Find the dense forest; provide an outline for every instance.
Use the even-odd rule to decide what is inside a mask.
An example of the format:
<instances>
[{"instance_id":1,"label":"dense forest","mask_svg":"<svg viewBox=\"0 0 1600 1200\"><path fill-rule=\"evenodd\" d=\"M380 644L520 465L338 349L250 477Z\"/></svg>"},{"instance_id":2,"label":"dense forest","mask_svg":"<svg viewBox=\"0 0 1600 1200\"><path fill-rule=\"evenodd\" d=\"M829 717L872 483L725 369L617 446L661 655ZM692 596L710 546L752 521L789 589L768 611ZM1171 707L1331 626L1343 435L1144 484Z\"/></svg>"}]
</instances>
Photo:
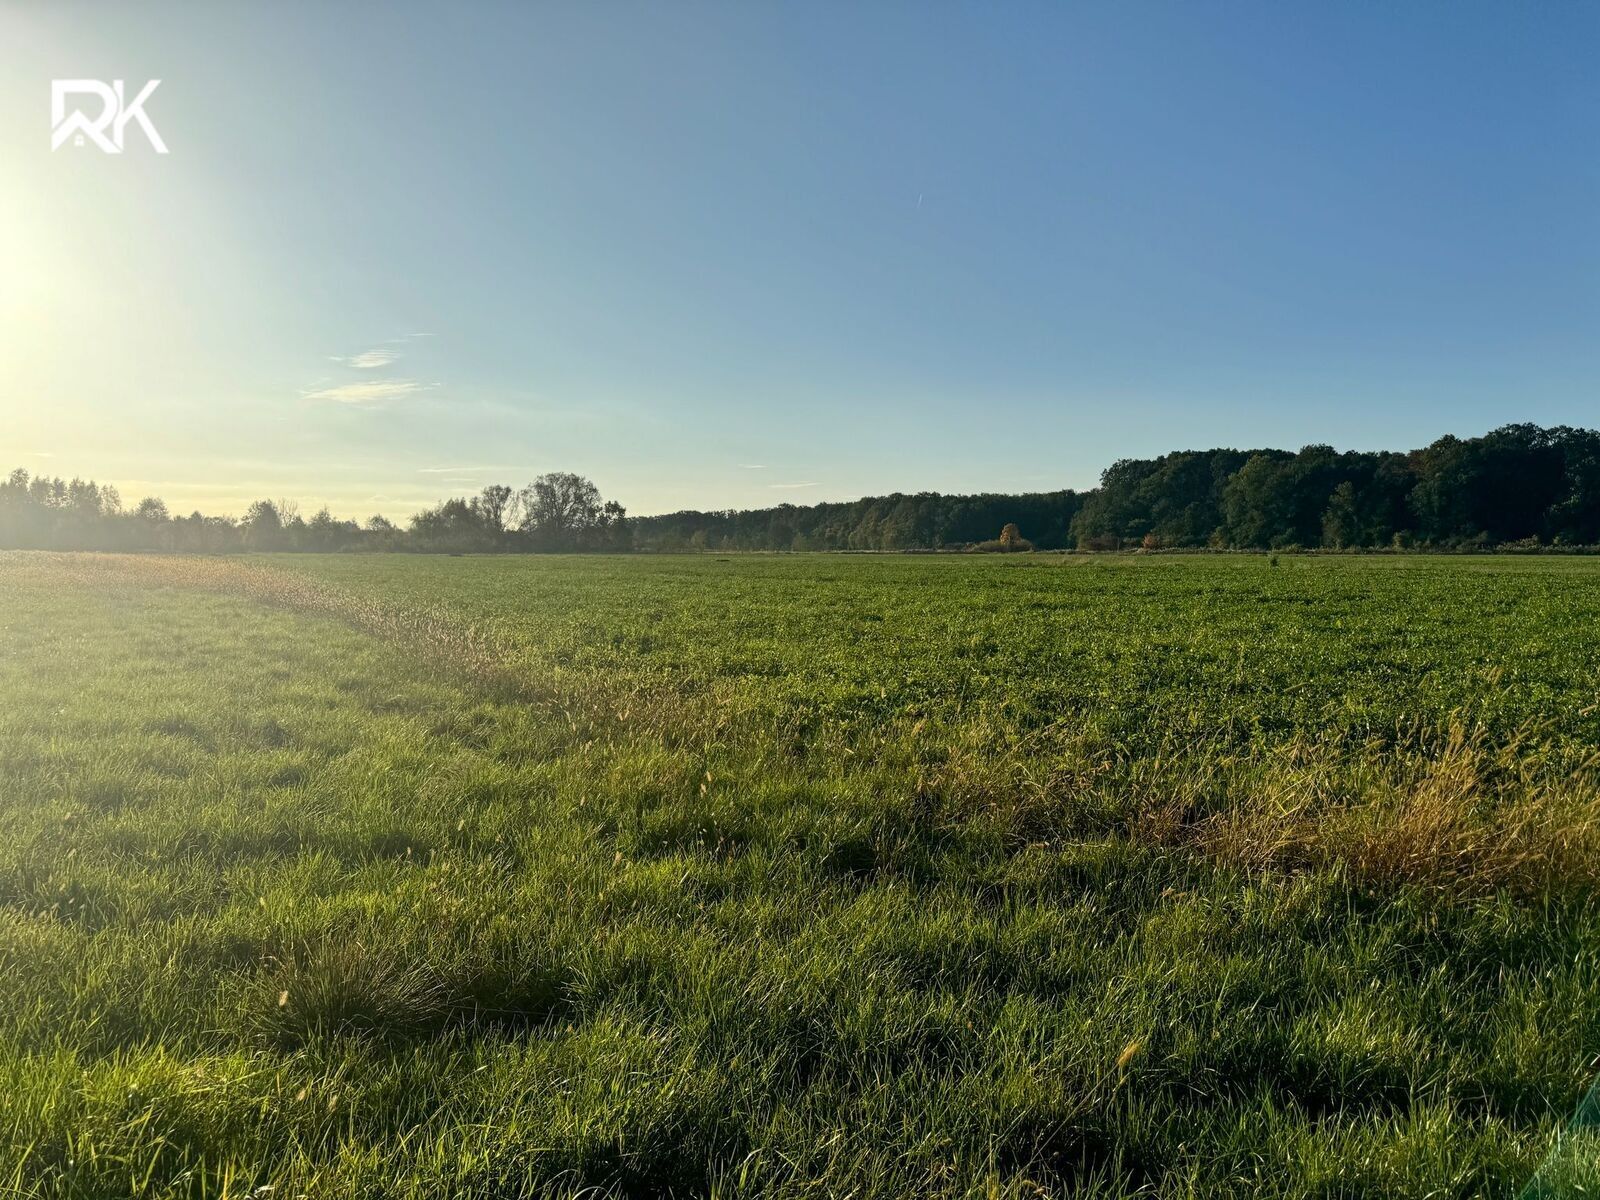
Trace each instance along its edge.
<instances>
[{"instance_id":1,"label":"dense forest","mask_svg":"<svg viewBox=\"0 0 1600 1200\"><path fill-rule=\"evenodd\" d=\"M1527 424L1506 426L1477 438L1442 437L1424 449L1408 452L1337 452L1327 445L1310 445L1295 453L1277 450L1177 452L1152 460L1122 460L1103 473L1100 489L1088 495L1072 526L1075 542L1081 549L1126 546L1249 548L1478 547L1512 544L1591 545L1600 541L1600 432L1562 427L1547 429Z\"/></svg>"},{"instance_id":2,"label":"dense forest","mask_svg":"<svg viewBox=\"0 0 1600 1200\"><path fill-rule=\"evenodd\" d=\"M1085 497L1072 491L1030 494L943 495L938 493L900 494L842 502L747 511L685 512L634 519L635 540L641 548L657 550L713 549L724 550L874 550L961 549L995 540L1006 524L1016 524L1035 548L1064 549L1073 546L1071 524Z\"/></svg>"},{"instance_id":3,"label":"dense forest","mask_svg":"<svg viewBox=\"0 0 1600 1200\"><path fill-rule=\"evenodd\" d=\"M1016 522L1025 538L1041 549L1205 548L1230 549L1486 548L1511 545L1588 546L1600 542L1600 431L1513 424L1476 438L1443 437L1424 449L1407 452L1339 452L1324 444L1291 451L1220 449L1176 452L1154 459L1124 459L1105 470L1097 490L1033 495L953 497L930 493L747 512L679 513L635 521L636 541L651 548L892 550L964 547L994 536L1004 522Z\"/></svg>"},{"instance_id":4,"label":"dense forest","mask_svg":"<svg viewBox=\"0 0 1600 1200\"><path fill-rule=\"evenodd\" d=\"M13 472L0 486L0 547L198 552L355 550L445 552L824 550L1227 549L1574 548L1600 545L1600 431L1521 424L1465 440L1449 435L1413 452L1340 452L1321 444L1297 451L1212 449L1117 461L1093 491L955 496L927 493L745 511L686 512L632 519L580 475L549 473L520 489L500 484L415 514L401 527L378 515L364 523L334 518L325 508L306 520L292 503L263 499L238 517L171 514L157 497L126 508L114 487Z\"/></svg>"}]
</instances>

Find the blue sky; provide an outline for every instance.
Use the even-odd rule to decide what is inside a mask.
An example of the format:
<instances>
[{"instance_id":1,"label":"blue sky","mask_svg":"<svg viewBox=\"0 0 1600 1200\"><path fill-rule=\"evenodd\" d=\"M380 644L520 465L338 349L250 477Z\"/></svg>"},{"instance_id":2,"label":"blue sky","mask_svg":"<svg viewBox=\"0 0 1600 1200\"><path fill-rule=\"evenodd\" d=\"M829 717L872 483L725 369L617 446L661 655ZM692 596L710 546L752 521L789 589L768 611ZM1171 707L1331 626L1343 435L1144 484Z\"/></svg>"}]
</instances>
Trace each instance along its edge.
<instances>
[{"instance_id":1,"label":"blue sky","mask_svg":"<svg viewBox=\"0 0 1600 1200\"><path fill-rule=\"evenodd\" d=\"M96 476L183 507L240 513L252 496L286 496L348 516L404 515L435 499L556 469L579 470L635 512L800 503L900 490L1027 490L1090 486L1113 459L1194 445L1406 447L1515 420L1600 424L1600 7L1576 4L1059 4L125 5L22 2L0 9L0 458L33 470ZM49 143L51 79L163 80L145 107L171 152L156 156L131 126L124 155Z\"/></svg>"}]
</instances>

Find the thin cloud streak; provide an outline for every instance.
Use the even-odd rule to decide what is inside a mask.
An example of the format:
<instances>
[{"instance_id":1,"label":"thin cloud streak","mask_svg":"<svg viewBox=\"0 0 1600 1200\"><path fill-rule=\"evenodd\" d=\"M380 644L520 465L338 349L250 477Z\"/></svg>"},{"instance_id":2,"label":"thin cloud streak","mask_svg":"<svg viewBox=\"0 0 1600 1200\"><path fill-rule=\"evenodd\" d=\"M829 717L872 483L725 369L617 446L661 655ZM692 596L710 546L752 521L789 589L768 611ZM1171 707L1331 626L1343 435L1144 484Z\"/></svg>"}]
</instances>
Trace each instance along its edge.
<instances>
[{"instance_id":1,"label":"thin cloud streak","mask_svg":"<svg viewBox=\"0 0 1600 1200\"><path fill-rule=\"evenodd\" d=\"M424 386L416 381L407 379L377 380L346 384L310 391L304 394L306 399L359 406L379 403L412 396L422 391Z\"/></svg>"},{"instance_id":2,"label":"thin cloud streak","mask_svg":"<svg viewBox=\"0 0 1600 1200\"><path fill-rule=\"evenodd\" d=\"M333 360L358 369L372 369L387 366L398 360L400 356L396 351L379 348L375 348L347 358Z\"/></svg>"},{"instance_id":3,"label":"thin cloud streak","mask_svg":"<svg viewBox=\"0 0 1600 1200\"><path fill-rule=\"evenodd\" d=\"M770 489L802 489L820 486L820 482L816 481L807 481L803 482L775 483L767 485Z\"/></svg>"},{"instance_id":4,"label":"thin cloud streak","mask_svg":"<svg viewBox=\"0 0 1600 1200\"><path fill-rule=\"evenodd\" d=\"M403 346L412 341L434 337L432 333L411 333L386 339L373 348L350 356L332 356L330 360L345 366L363 370L375 369L391 365L402 357L400 350L392 348Z\"/></svg>"}]
</instances>

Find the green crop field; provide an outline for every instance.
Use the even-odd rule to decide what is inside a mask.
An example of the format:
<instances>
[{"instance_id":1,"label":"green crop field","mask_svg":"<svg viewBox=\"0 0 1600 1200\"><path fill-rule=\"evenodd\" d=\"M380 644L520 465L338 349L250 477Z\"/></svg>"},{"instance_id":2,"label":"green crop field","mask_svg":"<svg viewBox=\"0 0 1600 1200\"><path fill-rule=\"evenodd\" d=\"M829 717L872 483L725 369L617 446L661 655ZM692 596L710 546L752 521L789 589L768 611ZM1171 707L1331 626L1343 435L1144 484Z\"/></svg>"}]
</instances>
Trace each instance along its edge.
<instances>
[{"instance_id":1,"label":"green crop field","mask_svg":"<svg viewBox=\"0 0 1600 1200\"><path fill-rule=\"evenodd\" d=\"M1552 558L1035 556L503 557L324 556L247 561L15 553L0 565L0 1195L71 1197L971 1196L1368 1197L1583 1196L1600 1188L1582 1105L1600 1062L1600 561Z\"/></svg>"}]
</instances>

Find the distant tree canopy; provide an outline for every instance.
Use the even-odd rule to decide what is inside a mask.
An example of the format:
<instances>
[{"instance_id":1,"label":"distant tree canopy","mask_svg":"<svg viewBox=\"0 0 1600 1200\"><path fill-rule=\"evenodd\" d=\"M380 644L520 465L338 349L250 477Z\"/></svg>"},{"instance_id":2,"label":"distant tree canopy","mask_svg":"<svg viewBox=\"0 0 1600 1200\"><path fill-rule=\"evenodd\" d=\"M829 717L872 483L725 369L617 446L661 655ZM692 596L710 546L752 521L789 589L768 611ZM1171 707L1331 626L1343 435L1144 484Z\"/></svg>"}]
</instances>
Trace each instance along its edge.
<instances>
[{"instance_id":1,"label":"distant tree canopy","mask_svg":"<svg viewBox=\"0 0 1600 1200\"><path fill-rule=\"evenodd\" d=\"M1547 429L1527 424L1506 426L1476 439L1446 437L1412 452L1338 452L1325 445L1310 445L1293 454L1283 450L1177 452L1152 460L1122 460L1109 468L1072 523L1074 541L1083 548L1113 548L1152 539L1161 546L1248 548L1322 547L1335 549L1415 544L1443 548L1467 548L1537 540L1545 544L1592 545L1600 541L1600 432L1564 427Z\"/></svg>"},{"instance_id":2,"label":"distant tree canopy","mask_svg":"<svg viewBox=\"0 0 1600 1200\"><path fill-rule=\"evenodd\" d=\"M162 500L149 497L127 511L114 487L13 472L0 486L0 547L204 552L378 550L440 552L844 550L1215 548L1238 549L1427 547L1445 549L1600 546L1600 431L1521 424L1465 440L1449 435L1413 452L1339 452L1323 444L1297 451L1216 449L1118 461L1106 470L1096 491L974 495L898 494L846 502L741 511L685 512L631 519L588 480L570 473L547 473L519 490L499 483L415 514L403 529L379 515L361 525L320 511L306 521L292 502L260 499L241 518L171 515Z\"/></svg>"},{"instance_id":3,"label":"distant tree canopy","mask_svg":"<svg viewBox=\"0 0 1600 1200\"><path fill-rule=\"evenodd\" d=\"M656 550L846 550L877 551L963 549L992 539L1009 524L1017 526L1034 545L1045 550L1071 548L1070 525L1084 498L1077 492L1064 491L1028 494L943 495L938 493L898 494L846 502L745 511L683 512L635 519L635 540L641 548Z\"/></svg>"},{"instance_id":4,"label":"distant tree canopy","mask_svg":"<svg viewBox=\"0 0 1600 1200\"><path fill-rule=\"evenodd\" d=\"M632 549L631 529L623 507L603 500L596 486L586 478L572 473L549 473L516 492L506 485L490 485L474 498L448 500L436 508L425 510L410 518L411 548L458 551L595 551Z\"/></svg>"},{"instance_id":5,"label":"distant tree canopy","mask_svg":"<svg viewBox=\"0 0 1600 1200\"><path fill-rule=\"evenodd\" d=\"M325 507L305 521L292 501L261 499L250 504L241 519L202 516L172 517L163 501L152 496L126 512L115 489L90 483L32 476L18 469L0 484L0 547L198 552L292 552L365 551L478 552L631 550L631 528L622 505L604 501L593 482L566 472L542 476L519 491L498 483L469 498L453 498L413 516L404 530L379 514L362 524L334 518Z\"/></svg>"}]
</instances>

